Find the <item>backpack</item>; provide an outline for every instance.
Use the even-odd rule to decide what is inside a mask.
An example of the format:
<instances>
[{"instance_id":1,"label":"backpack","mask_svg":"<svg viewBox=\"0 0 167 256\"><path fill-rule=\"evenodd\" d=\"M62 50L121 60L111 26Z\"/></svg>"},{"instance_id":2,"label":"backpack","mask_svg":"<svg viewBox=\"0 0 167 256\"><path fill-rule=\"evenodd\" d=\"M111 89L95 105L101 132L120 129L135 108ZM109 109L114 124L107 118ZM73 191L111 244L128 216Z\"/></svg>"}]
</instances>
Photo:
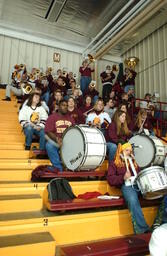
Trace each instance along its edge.
<instances>
[{"instance_id":1,"label":"backpack","mask_svg":"<svg viewBox=\"0 0 167 256\"><path fill-rule=\"evenodd\" d=\"M66 179L62 178L55 178L51 180L47 187L48 193L48 198L50 201L61 200L71 200L75 198L77 198L76 197L72 191L72 189L69 183Z\"/></svg>"}]
</instances>

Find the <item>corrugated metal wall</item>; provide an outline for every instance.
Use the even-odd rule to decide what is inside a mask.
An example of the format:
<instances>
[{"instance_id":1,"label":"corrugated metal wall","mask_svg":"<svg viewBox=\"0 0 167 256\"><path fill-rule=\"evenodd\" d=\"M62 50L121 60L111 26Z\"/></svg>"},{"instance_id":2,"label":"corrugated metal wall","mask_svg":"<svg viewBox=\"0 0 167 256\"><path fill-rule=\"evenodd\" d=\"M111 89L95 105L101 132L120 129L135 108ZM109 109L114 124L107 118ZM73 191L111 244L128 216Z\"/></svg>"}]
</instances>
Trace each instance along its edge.
<instances>
[{"instance_id":1,"label":"corrugated metal wall","mask_svg":"<svg viewBox=\"0 0 167 256\"><path fill-rule=\"evenodd\" d=\"M30 42L9 37L0 35L0 77L1 83L9 83L10 79L10 75L12 67L17 63L24 63L27 65L28 71L31 71L32 67L43 68L45 72L47 66L52 66L55 71L59 68L67 67L68 71L72 71L78 74L79 70L79 66L81 65L82 57L80 54L47 46L40 44ZM53 52L57 52L61 54L61 59L60 63L53 62Z\"/></svg>"},{"instance_id":2,"label":"corrugated metal wall","mask_svg":"<svg viewBox=\"0 0 167 256\"><path fill-rule=\"evenodd\" d=\"M136 97L143 97L146 92L150 92L151 93L155 92L159 92L161 101L167 101L167 24L151 34L146 38L131 49L122 56L124 60L126 57L135 56L139 58L139 62L136 68L138 74L136 80Z\"/></svg>"}]
</instances>

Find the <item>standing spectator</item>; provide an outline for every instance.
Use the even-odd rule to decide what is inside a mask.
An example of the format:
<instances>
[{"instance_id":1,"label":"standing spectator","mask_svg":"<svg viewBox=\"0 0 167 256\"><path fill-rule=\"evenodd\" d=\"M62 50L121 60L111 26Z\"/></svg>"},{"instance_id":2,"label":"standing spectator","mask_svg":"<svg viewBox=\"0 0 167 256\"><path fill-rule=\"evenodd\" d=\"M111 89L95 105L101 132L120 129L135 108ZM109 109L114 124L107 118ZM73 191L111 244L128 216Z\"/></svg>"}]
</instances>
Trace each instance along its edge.
<instances>
[{"instance_id":1,"label":"standing spectator","mask_svg":"<svg viewBox=\"0 0 167 256\"><path fill-rule=\"evenodd\" d=\"M89 62L86 60L82 62L82 66L80 67L79 72L81 73L81 77L80 81L81 89L82 93L84 94L84 93L88 88L89 85L91 81L91 73L94 72L94 69L89 66Z\"/></svg>"},{"instance_id":2,"label":"standing spectator","mask_svg":"<svg viewBox=\"0 0 167 256\"><path fill-rule=\"evenodd\" d=\"M106 101L109 97L109 95L112 89L112 82L115 77L114 73L112 71L110 66L108 64L106 67L106 70L100 74L101 79L103 87L102 92L102 97L105 104Z\"/></svg>"},{"instance_id":3,"label":"standing spectator","mask_svg":"<svg viewBox=\"0 0 167 256\"><path fill-rule=\"evenodd\" d=\"M128 92L129 88L132 88L135 92L135 78L137 74L135 71L129 68L125 68L125 73L123 77L123 81L124 91L127 92Z\"/></svg>"}]
</instances>

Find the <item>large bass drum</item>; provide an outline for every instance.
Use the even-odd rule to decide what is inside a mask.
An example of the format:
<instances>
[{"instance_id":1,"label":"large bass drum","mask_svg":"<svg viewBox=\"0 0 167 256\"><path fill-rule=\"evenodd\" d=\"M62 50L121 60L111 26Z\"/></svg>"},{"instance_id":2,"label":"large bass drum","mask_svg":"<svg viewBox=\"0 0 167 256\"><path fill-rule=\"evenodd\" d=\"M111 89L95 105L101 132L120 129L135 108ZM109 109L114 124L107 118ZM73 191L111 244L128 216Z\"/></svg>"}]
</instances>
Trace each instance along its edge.
<instances>
[{"instance_id":1,"label":"large bass drum","mask_svg":"<svg viewBox=\"0 0 167 256\"><path fill-rule=\"evenodd\" d=\"M163 168L159 166L153 166L140 171L137 177L137 183L140 190L143 195L143 197L149 200L159 198L166 194L167 194L167 175Z\"/></svg>"},{"instance_id":2,"label":"large bass drum","mask_svg":"<svg viewBox=\"0 0 167 256\"><path fill-rule=\"evenodd\" d=\"M133 136L129 141L132 145L134 152L135 159L140 168L144 168L149 167L151 164L156 165L162 165L165 159L165 147L162 142L161 140L154 136L149 136L141 134L139 135L140 134Z\"/></svg>"},{"instance_id":3,"label":"large bass drum","mask_svg":"<svg viewBox=\"0 0 167 256\"><path fill-rule=\"evenodd\" d=\"M63 136L63 140L61 150L61 157L64 164L69 170L77 170L75 171L84 170L95 169L101 165L102 165L106 155L106 142L103 134L100 130L96 128L92 128L88 126L82 125L76 125L76 126L68 128L65 132Z\"/></svg>"}]
</instances>

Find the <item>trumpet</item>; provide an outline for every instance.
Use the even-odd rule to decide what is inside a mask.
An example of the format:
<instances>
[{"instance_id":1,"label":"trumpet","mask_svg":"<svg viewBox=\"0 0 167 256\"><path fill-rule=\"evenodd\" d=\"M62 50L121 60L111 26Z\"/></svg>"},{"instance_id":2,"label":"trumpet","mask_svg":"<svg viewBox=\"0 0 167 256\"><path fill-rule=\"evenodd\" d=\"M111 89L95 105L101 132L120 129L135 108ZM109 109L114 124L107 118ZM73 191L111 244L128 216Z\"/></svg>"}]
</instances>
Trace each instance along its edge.
<instances>
[{"instance_id":1,"label":"trumpet","mask_svg":"<svg viewBox=\"0 0 167 256\"><path fill-rule=\"evenodd\" d=\"M96 86L96 81L93 81L93 79L89 85L90 87L95 88Z\"/></svg>"},{"instance_id":2,"label":"trumpet","mask_svg":"<svg viewBox=\"0 0 167 256\"><path fill-rule=\"evenodd\" d=\"M26 95L31 93L33 88L32 89L32 85L28 83L21 83L21 88L24 94L26 94Z\"/></svg>"}]
</instances>

